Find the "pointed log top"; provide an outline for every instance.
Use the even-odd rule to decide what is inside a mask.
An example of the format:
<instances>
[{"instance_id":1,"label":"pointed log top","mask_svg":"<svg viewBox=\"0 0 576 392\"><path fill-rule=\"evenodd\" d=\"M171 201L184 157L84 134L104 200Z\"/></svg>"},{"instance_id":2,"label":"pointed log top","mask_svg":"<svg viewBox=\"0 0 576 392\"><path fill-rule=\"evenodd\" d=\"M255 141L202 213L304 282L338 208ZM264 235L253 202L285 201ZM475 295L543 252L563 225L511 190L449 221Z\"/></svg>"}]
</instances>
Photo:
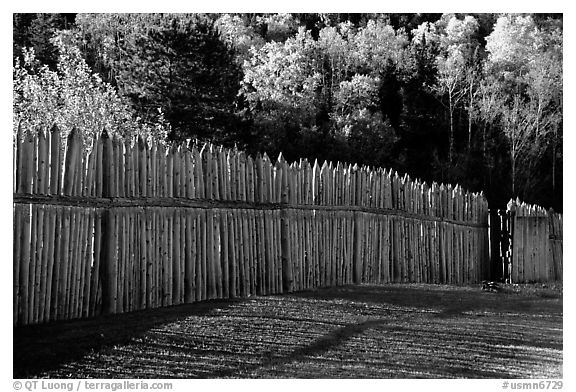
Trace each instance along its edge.
<instances>
[{"instance_id":1,"label":"pointed log top","mask_svg":"<svg viewBox=\"0 0 576 392\"><path fill-rule=\"evenodd\" d=\"M68 139L70 140L78 138L79 134L79 130L74 126L71 131L70 131L68 135Z\"/></svg>"},{"instance_id":2,"label":"pointed log top","mask_svg":"<svg viewBox=\"0 0 576 392\"><path fill-rule=\"evenodd\" d=\"M317 159L314 160L313 168L316 169L319 167L319 164Z\"/></svg>"},{"instance_id":3,"label":"pointed log top","mask_svg":"<svg viewBox=\"0 0 576 392\"><path fill-rule=\"evenodd\" d=\"M262 158L267 161L270 161L269 157L266 152L264 152Z\"/></svg>"},{"instance_id":4,"label":"pointed log top","mask_svg":"<svg viewBox=\"0 0 576 392\"><path fill-rule=\"evenodd\" d=\"M278 156L277 161L279 163L284 163L286 162L284 157L281 151Z\"/></svg>"},{"instance_id":5,"label":"pointed log top","mask_svg":"<svg viewBox=\"0 0 576 392\"><path fill-rule=\"evenodd\" d=\"M18 122L17 131L17 138L20 139L22 135L22 127L21 122Z\"/></svg>"},{"instance_id":6,"label":"pointed log top","mask_svg":"<svg viewBox=\"0 0 576 392\"><path fill-rule=\"evenodd\" d=\"M59 135L60 131L60 130L56 123L54 123L51 128L50 131L52 133L58 133ZM20 125L19 126L20 128Z\"/></svg>"},{"instance_id":7,"label":"pointed log top","mask_svg":"<svg viewBox=\"0 0 576 392\"><path fill-rule=\"evenodd\" d=\"M104 127L100 135L101 139L109 139L109 134L108 132ZM75 130L73 128L73 131L71 133Z\"/></svg>"},{"instance_id":8,"label":"pointed log top","mask_svg":"<svg viewBox=\"0 0 576 392\"><path fill-rule=\"evenodd\" d=\"M144 138L140 133L138 136L137 144L138 142L138 148L141 150L145 148L146 144L146 142Z\"/></svg>"}]
</instances>

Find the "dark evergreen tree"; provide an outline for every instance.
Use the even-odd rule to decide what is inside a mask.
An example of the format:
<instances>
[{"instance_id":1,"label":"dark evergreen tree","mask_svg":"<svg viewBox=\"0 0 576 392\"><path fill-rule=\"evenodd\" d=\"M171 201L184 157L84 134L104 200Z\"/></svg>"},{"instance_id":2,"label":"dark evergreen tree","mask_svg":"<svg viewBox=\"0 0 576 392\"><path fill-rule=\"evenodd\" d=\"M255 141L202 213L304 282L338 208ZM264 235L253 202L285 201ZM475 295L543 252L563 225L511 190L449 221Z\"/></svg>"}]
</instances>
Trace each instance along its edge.
<instances>
[{"instance_id":1,"label":"dark evergreen tree","mask_svg":"<svg viewBox=\"0 0 576 392\"><path fill-rule=\"evenodd\" d=\"M58 55L56 47L51 41L57 31L71 28L74 24L75 14L49 13L22 13L18 14L13 14L13 40L14 56L20 56L22 47L33 47L37 60L53 69L55 68L58 59Z\"/></svg>"},{"instance_id":2,"label":"dark evergreen tree","mask_svg":"<svg viewBox=\"0 0 576 392\"><path fill-rule=\"evenodd\" d=\"M173 128L172 139L183 139L189 137L207 138L220 142L231 140L241 126L236 115L237 103L236 96L241 78L241 74L233 59L233 53L219 38L210 21L199 18L186 19L182 18L161 25L140 36L133 42L122 48L121 59L117 64L117 81L120 91L131 99L138 111L145 116L153 118L160 107Z\"/></svg>"},{"instance_id":3,"label":"dark evergreen tree","mask_svg":"<svg viewBox=\"0 0 576 392\"><path fill-rule=\"evenodd\" d=\"M380 109L383 115L387 117L397 134L400 132L400 118L403 107L403 102L400 90L401 89L401 85L395 73L395 68L390 60L380 75L381 83L379 90Z\"/></svg>"}]
</instances>

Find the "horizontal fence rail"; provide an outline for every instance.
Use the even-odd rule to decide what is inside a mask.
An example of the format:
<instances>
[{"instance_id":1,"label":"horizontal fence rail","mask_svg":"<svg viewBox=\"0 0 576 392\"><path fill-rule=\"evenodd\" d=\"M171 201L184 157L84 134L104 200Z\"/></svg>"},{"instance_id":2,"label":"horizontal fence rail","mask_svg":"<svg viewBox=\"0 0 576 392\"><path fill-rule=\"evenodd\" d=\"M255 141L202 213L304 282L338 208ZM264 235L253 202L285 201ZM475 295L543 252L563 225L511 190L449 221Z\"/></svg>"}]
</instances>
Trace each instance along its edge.
<instances>
[{"instance_id":1,"label":"horizontal fence rail","mask_svg":"<svg viewBox=\"0 0 576 392\"><path fill-rule=\"evenodd\" d=\"M85 140L74 130L64 139L56 127L49 132L19 132L14 142L14 325L21 325L122 312L220 298L247 297L361 282L419 282L465 284L481 281L488 274L488 207L484 194L465 192L460 186L426 184L385 169L338 163L301 161L288 164L281 155L273 163L265 153L254 158L234 149L189 143L171 146L138 138L124 140L103 132L92 140Z\"/></svg>"}]
</instances>

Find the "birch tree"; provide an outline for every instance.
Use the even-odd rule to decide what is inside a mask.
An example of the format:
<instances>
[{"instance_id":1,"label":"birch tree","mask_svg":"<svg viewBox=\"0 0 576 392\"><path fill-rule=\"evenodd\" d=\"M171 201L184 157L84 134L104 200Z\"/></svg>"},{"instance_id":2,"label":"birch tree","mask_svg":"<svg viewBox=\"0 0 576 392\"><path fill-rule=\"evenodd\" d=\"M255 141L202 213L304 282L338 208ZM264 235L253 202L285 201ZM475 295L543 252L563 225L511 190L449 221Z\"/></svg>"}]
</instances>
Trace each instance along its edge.
<instances>
[{"instance_id":1,"label":"birch tree","mask_svg":"<svg viewBox=\"0 0 576 392\"><path fill-rule=\"evenodd\" d=\"M454 113L457 107L467 99L468 125L468 149L470 151L472 127L472 115L474 100L474 90L477 80L475 67L479 43L474 37L479 25L473 16L466 16L462 21L454 16L442 18L437 24L441 25L448 18L445 29L439 33L438 41L440 52L436 59L438 72L437 83L434 87L448 111L449 117L449 162L453 161L455 150L455 136Z\"/></svg>"},{"instance_id":2,"label":"birch tree","mask_svg":"<svg viewBox=\"0 0 576 392\"><path fill-rule=\"evenodd\" d=\"M492 76L500 94L504 93L504 98L500 100L497 108L503 132L510 144L511 177L513 197L518 195L520 177L529 175L535 161L540 160L549 142L558 143L558 135L562 122L562 33L560 28L554 28L548 31L544 31L538 28L530 16L511 15L500 17L497 21L493 31L487 38L487 50L489 54L485 67L487 73ZM554 173L556 156L552 160ZM553 180L553 192L556 185ZM556 154L554 145L552 149ZM526 163L520 166L520 162Z\"/></svg>"}]
</instances>

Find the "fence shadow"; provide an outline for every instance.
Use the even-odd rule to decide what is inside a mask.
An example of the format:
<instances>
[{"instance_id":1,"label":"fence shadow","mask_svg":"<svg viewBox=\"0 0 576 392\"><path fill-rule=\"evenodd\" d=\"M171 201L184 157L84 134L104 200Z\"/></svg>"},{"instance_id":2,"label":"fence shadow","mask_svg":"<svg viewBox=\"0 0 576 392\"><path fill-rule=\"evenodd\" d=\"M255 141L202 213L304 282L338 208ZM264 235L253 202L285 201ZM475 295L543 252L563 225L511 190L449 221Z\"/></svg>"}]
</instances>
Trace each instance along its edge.
<instances>
[{"instance_id":1,"label":"fence shadow","mask_svg":"<svg viewBox=\"0 0 576 392\"><path fill-rule=\"evenodd\" d=\"M255 378L263 377L326 378L380 378L445 376L483 378L515 378L519 375L510 364L542 363L542 351L550 350L550 367L558 365L557 351L562 351L561 332L545 332L561 323L563 305L559 300L498 293L484 293L479 288L424 285L370 285L362 284L275 296L230 300L216 300L97 318L15 328L14 333L14 378L42 377L46 373L59 377L152 378ZM476 367L478 357L485 366ZM442 352L440 358L430 353ZM521 325L530 325L529 329L522 329Z\"/></svg>"},{"instance_id":2,"label":"fence shadow","mask_svg":"<svg viewBox=\"0 0 576 392\"><path fill-rule=\"evenodd\" d=\"M76 360L90 352L125 343L160 325L179 321L191 316L200 316L205 315L216 309L224 309L245 300L243 299L228 299L224 300L212 300L194 303L118 314L101 316L88 319L81 319L52 322L47 324L13 327L13 378L24 378L54 369L66 362Z\"/></svg>"},{"instance_id":3,"label":"fence shadow","mask_svg":"<svg viewBox=\"0 0 576 392\"><path fill-rule=\"evenodd\" d=\"M466 287L442 285L422 284L420 288L415 284L413 288L402 284L371 285L366 284L335 287L328 290L323 289L300 292L291 295L302 298L313 298L319 300L344 300L376 304L432 310L437 311L437 317L448 317L452 315L459 315L466 312L489 310L495 312L531 313L538 312L551 312L549 304L534 302L530 297L511 293L483 292L480 287ZM560 315L563 309L559 309Z\"/></svg>"},{"instance_id":4,"label":"fence shadow","mask_svg":"<svg viewBox=\"0 0 576 392\"><path fill-rule=\"evenodd\" d=\"M412 332L411 328L389 325L390 318L379 318L358 323L345 325L317 339L310 344L296 349L288 355L272 357L268 357L260 362L252 364L247 364L237 367L218 370L202 378L235 378L240 376L249 377L254 372L259 372L265 369L281 368L294 363L309 361L313 358L319 358L333 350L337 350L346 344L349 340L367 333L371 330L381 334L397 333L402 334L408 334ZM478 369L462 366L441 366L435 363L422 363L418 361L409 364L405 363L396 363L384 354L379 360L385 364L388 373L387 378L403 378L408 371L412 379L415 374L420 373L423 379L427 373L436 373L441 370L456 377L487 378L515 378L514 373L503 370ZM435 346L451 344L439 338L433 339L421 345ZM362 361L354 360L356 366L361 365L367 368L374 367L374 361ZM334 359L325 362L336 362L336 366L342 366L350 360L342 359ZM374 368L373 375L361 378L379 378L383 376ZM470 336L460 337L460 343L465 344ZM495 340L493 344L506 343L505 338L500 341ZM326 374L318 373L315 377L326 378ZM341 378L357 378L357 375L348 375ZM514 354L510 354L510 358L514 358Z\"/></svg>"},{"instance_id":5,"label":"fence shadow","mask_svg":"<svg viewBox=\"0 0 576 392\"><path fill-rule=\"evenodd\" d=\"M389 358L386 352L365 362L334 357L325 363L336 367L348 365L374 367L376 362L384 364L390 378L419 374L424 378L428 374L449 374L455 377L490 378L517 377L512 370L491 368L480 369L468 366L459 366L443 361L435 362L427 359L425 354L441 348L452 347L457 354L459 347L475 344L479 339L475 327L465 331L440 330L430 335L429 323L436 325L456 325L467 318L471 326L487 310L486 318L497 319L499 314L522 315L519 317L531 317L536 313L544 312L562 315L562 305L539 304L534 297L483 292L474 288L448 287L428 285L412 288L402 285L360 285L335 287L291 294L287 297L342 304L343 309L349 307L341 302L348 301L354 306L347 311L364 304L373 304L380 308L380 315L360 322L346 323L317 338L309 343L283 355L274 354L263 357L254 363L247 363L236 367L216 370L204 377L211 378L247 377L274 369L289 369L291 364L319 361L329 353L340 350L359 337L370 339L376 336L399 335L406 339L405 344L411 345L409 336L427 335L417 343L422 348L422 359L415 359L414 363L396 363L394 358ZM551 349L562 350L562 343L547 341L530 341L514 335L514 330L502 330L501 334L490 336L490 344L496 347L507 347L513 344L527 349L542 350ZM516 360L517 352L488 348L486 352L512 362ZM400 325L394 322L394 309L409 318L429 321L416 325L409 323ZM416 316L406 316L414 307ZM374 378L383 375L373 370ZM313 377L327 377L324 373ZM496 325L487 330L500 328ZM371 347L377 351L381 347Z\"/></svg>"}]
</instances>

